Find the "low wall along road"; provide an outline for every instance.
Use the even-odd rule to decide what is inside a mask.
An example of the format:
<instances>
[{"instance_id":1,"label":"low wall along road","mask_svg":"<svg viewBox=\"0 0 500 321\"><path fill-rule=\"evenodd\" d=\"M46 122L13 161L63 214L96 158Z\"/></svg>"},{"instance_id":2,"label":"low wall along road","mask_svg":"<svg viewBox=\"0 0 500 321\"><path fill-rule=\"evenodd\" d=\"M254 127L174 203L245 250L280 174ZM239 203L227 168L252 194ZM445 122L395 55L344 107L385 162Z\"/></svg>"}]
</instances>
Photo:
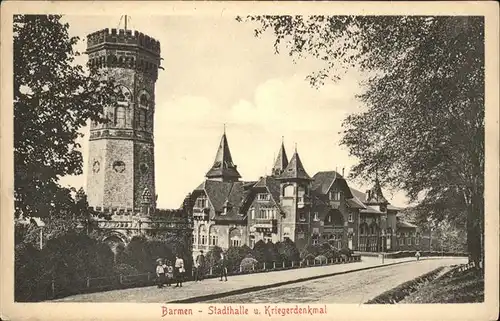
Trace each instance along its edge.
<instances>
[{"instance_id":1,"label":"low wall along road","mask_svg":"<svg viewBox=\"0 0 500 321\"><path fill-rule=\"evenodd\" d=\"M321 283L323 278L339 274L352 273L350 272L371 269L381 266L412 264L418 264L414 258L385 259L383 264L379 258L363 257L361 262L357 262L346 264L338 264L296 269L285 270L265 273L230 276L227 282L211 279L200 282L186 282L183 288L157 288L153 286L140 288L134 288L76 295L56 300L60 302L178 302L202 302L235 295L240 295L250 292L263 290L316 279ZM435 260L443 260L443 265L448 263L445 258L427 258L420 261ZM458 262L465 262L466 258L453 258L454 265ZM348 275L339 275L342 279ZM380 289L380 293L385 290Z\"/></svg>"}]
</instances>

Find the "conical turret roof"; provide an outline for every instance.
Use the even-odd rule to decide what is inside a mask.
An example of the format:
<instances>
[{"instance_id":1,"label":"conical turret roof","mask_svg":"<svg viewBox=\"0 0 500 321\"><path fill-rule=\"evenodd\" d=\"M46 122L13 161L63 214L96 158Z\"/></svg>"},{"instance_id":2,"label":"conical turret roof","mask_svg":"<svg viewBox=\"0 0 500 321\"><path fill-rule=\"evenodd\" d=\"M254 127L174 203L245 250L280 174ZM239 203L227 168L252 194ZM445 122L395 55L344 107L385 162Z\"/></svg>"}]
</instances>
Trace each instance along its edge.
<instances>
[{"instance_id":1,"label":"conical turret roof","mask_svg":"<svg viewBox=\"0 0 500 321\"><path fill-rule=\"evenodd\" d=\"M206 177L209 178L222 178L223 181L231 181L238 180L241 176L237 170L237 166L233 162L228 143L225 131L220 142L214 162L211 169L207 172Z\"/></svg>"},{"instance_id":2,"label":"conical turret roof","mask_svg":"<svg viewBox=\"0 0 500 321\"><path fill-rule=\"evenodd\" d=\"M272 169L272 175L278 176L278 175L282 174L288 165L288 159L284 145L284 144L283 140L278 154L275 161L274 165Z\"/></svg>"},{"instance_id":3,"label":"conical turret roof","mask_svg":"<svg viewBox=\"0 0 500 321\"><path fill-rule=\"evenodd\" d=\"M296 150L287 166L283 172L278 178L279 179L295 179L312 180L312 179L307 173L305 170L298 153Z\"/></svg>"}]
</instances>

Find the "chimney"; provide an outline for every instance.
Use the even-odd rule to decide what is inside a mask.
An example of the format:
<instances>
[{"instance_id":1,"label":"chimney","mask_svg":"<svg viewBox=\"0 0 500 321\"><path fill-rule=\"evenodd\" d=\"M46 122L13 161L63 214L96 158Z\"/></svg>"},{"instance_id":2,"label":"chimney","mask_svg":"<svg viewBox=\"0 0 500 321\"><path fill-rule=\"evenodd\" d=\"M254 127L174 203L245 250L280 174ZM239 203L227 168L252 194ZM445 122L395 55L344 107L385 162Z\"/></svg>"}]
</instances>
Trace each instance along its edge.
<instances>
[{"instance_id":1,"label":"chimney","mask_svg":"<svg viewBox=\"0 0 500 321\"><path fill-rule=\"evenodd\" d=\"M345 168L343 166L342 171L342 177L344 177L344 172Z\"/></svg>"}]
</instances>

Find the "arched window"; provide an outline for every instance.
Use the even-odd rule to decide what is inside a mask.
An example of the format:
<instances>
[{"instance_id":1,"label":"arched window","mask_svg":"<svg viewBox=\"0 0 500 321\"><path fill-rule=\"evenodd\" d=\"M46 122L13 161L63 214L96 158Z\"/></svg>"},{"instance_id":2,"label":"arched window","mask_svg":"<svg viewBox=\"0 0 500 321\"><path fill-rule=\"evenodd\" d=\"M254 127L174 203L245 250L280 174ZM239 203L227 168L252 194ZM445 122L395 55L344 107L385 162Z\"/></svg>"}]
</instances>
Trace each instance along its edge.
<instances>
[{"instance_id":1,"label":"arched window","mask_svg":"<svg viewBox=\"0 0 500 321\"><path fill-rule=\"evenodd\" d=\"M125 112L125 108L122 106L118 106L115 110L115 125L118 127L125 127L126 117Z\"/></svg>"},{"instance_id":2,"label":"arched window","mask_svg":"<svg viewBox=\"0 0 500 321\"><path fill-rule=\"evenodd\" d=\"M132 97L131 92L128 88L122 85L118 85L115 89L116 97L116 101L119 103L123 103L121 104L127 103L127 104L131 101Z\"/></svg>"},{"instance_id":3,"label":"arched window","mask_svg":"<svg viewBox=\"0 0 500 321\"><path fill-rule=\"evenodd\" d=\"M150 107L149 106L149 100L147 95L146 94L142 94L140 97L140 101L139 102L141 107L146 108Z\"/></svg>"},{"instance_id":4,"label":"arched window","mask_svg":"<svg viewBox=\"0 0 500 321\"><path fill-rule=\"evenodd\" d=\"M285 185L284 192L284 196L287 197L293 197L294 195L294 186L292 185L287 185L286 187Z\"/></svg>"},{"instance_id":5,"label":"arched window","mask_svg":"<svg viewBox=\"0 0 500 321\"><path fill-rule=\"evenodd\" d=\"M231 230L229 235L230 241L230 246L234 247L238 247L241 246L241 234L239 229L236 228Z\"/></svg>"}]
</instances>

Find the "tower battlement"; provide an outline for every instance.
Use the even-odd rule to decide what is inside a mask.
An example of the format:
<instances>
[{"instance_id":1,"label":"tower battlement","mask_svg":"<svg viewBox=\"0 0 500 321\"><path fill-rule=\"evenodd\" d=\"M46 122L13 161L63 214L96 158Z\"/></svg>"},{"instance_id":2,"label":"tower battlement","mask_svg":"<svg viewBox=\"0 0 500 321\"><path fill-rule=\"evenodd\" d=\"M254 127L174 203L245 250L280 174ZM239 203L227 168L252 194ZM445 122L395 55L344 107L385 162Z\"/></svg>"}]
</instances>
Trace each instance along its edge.
<instances>
[{"instance_id":1,"label":"tower battlement","mask_svg":"<svg viewBox=\"0 0 500 321\"><path fill-rule=\"evenodd\" d=\"M87 35L87 51L91 51L95 48L103 44L112 44L133 45L148 51L159 56L160 54L160 42L149 36L137 31L132 32L131 30L119 29L114 28L112 29L106 28Z\"/></svg>"}]
</instances>

